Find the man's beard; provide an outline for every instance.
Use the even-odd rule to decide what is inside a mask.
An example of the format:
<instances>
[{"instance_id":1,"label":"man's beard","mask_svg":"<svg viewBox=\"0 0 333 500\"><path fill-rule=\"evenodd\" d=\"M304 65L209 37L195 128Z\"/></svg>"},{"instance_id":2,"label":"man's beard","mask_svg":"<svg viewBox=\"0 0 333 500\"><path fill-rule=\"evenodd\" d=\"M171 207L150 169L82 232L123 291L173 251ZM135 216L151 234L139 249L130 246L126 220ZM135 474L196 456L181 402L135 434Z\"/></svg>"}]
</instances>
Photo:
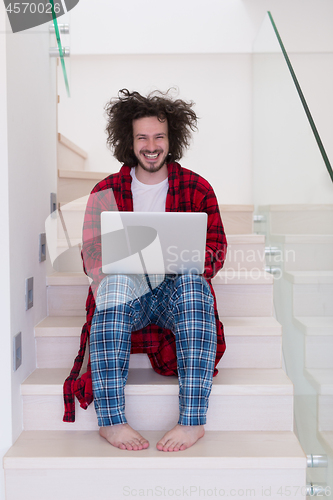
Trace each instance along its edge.
<instances>
[{"instance_id":1,"label":"man's beard","mask_svg":"<svg viewBox=\"0 0 333 500\"><path fill-rule=\"evenodd\" d=\"M140 165L141 168L147 172L152 173L158 172L164 165L165 164L168 157L169 153L167 153L164 155L165 156L161 158L159 163L151 163L151 165L149 166L145 165L141 159L137 157L136 156L139 165Z\"/></svg>"}]
</instances>

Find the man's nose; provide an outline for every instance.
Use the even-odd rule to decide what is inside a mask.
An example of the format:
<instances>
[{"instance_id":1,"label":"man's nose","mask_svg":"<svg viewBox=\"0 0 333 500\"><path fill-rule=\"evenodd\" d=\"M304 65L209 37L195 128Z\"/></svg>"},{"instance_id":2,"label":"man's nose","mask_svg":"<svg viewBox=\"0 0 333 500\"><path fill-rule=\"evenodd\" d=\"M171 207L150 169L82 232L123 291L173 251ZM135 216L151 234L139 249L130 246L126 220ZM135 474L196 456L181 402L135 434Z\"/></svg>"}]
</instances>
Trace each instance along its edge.
<instances>
[{"instance_id":1,"label":"man's nose","mask_svg":"<svg viewBox=\"0 0 333 500\"><path fill-rule=\"evenodd\" d=\"M151 152L155 150L156 148L156 143L154 138L149 138L147 143L147 147Z\"/></svg>"}]
</instances>

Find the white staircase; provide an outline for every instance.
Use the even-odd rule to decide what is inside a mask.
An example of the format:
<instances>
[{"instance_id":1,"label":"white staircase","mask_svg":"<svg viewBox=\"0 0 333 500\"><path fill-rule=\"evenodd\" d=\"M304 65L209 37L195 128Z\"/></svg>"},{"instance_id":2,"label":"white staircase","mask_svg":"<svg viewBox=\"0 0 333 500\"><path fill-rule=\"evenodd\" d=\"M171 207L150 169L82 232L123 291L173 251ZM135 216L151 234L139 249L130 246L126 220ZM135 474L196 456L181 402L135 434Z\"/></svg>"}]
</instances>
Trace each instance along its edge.
<instances>
[{"instance_id":1,"label":"white staircase","mask_svg":"<svg viewBox=\"0 0 333 500\"><path fill-rule=\"evenodd\" d=\"M291 491L293 499L304 499L306 495L306 457L293 431L294 392L292 383L282 369L281 352L281 326L273 317L273 277L264 271L264 237L252 233L252 206L220 206L229 244L226 266L213 280L220 316L225 328L227 350L218 366L219 374L214 378L205 436L191 448L182 452L166 453L157 451L155 445L165 431L174 426L178 419L178 382L176 377L163 377L153 372L146 354L131 355L129 379L126 388L126 415L130 424L150 440L150 448L139 452L117 450L99 436L93 403L85 412L76 405L76 421L72 424L62 422L63 410L62 385L69 372L78 350L81 328L85 320L84 309L89 282L83 272L79 259L81 203L68 207L67 234L79 251L72 253L69 263L47 278L48 316L35 328L37 363L36 369L22 385L23 433L4 458L6 481L6 500L72 500L121 499L125 497L162 498L175 497L199 500L205 497L264 498L280 500ZM65 235L59 232L59 253L67 247ZM69 201L70 188L60 200L61 204Z\"/></svg>"},{"instance_id":2,"label":"white staircase","mask_svg":"<svg viewBox=\"0 0 333 500\"><path fill-rule=\"evenodd\" d=\"M71 141L58 132L57 154L58 172L57 194L62 203L68 203L88 194L98 182L108 175L104 172L98 172L85 170L86 165L86 161L88 157L87 153Z\"/></svg>"},{"instance_id":3,"label":"white staircase","mask_svg":"<svg viewBox=\"0 0 333 500\"><path fill-rule=\"evenodd\" d=\"M278 499L292 486L296 498L305 498L305 478L306 458L293 432L293 386L281 367L281 328L272 315L273 277L262 271L252 275L250 270L236 273L230 268L221 272L214 280L221 318L225 326L227 350L219 366L219 374L214 379L205 436L191 449L176 453L158 452L154 446L164 431L172 427L178 420L178 383L176 378L159 376L150 367L145 355L132 355L130 373L126 389L126 412L129 423L150 440L150 449L138 452L116 450L99 436L95 412L92 404L86 412L77 406L75 424L63 423L62 383L69 373L73 359L77 352L81 327L84 321L84 304L88 287L88 278L82 273L55 273L48 278L47 287L49 314L36 328L37 368L22 385L24 432L5 457L7 500L84 499L106 498L120 499L126 496L150 495L153 499L163 494L198 499L209 495L243 497L246 493L254 498L268 497ZM264 244L261 236L245 235L244 252L250 239L252 244ZM234 240L241 246L241 235L237 235Z\"/></svg>"}]
</instances>

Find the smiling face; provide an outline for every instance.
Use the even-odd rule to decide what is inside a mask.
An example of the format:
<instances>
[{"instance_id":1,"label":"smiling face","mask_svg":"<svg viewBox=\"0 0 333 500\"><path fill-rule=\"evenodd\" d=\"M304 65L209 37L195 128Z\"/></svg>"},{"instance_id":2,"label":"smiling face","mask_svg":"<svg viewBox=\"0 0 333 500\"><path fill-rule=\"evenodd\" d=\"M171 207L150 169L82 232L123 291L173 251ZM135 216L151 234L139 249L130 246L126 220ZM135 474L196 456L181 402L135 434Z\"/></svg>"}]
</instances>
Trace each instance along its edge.
<instances>
[{"instance_id":1,"label":"smiling face","mask_svg":"<svg viewBox=\"0 0 333 500\"><path fill-rule=\"evenodd\" d=\"M166 168L166 158L169 152L168 127L167 120L161 121L155 116L133 120L133 150L138 162L138 167L141 167L145 172L154 173Z\"/></svg>"}]
</instances>

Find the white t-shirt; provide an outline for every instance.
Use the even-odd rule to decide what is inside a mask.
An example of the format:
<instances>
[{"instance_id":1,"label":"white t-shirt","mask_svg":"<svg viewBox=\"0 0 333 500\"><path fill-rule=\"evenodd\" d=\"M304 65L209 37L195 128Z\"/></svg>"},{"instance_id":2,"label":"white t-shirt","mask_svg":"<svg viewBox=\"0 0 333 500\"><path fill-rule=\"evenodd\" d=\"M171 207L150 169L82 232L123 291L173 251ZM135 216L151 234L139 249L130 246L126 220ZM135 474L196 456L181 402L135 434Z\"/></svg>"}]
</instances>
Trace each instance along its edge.
<instances>
[{"instance_id":1,"label":"white t-shirt","mask_svg":"<svg viewBox=\"0 0 333 500\"><path fill-rule=\"evenodd\" d=\"M166 199L168 190L168 178L157 184L150 185L144 184L138 180L135 174L135 167L133 167L130 172L132 179L131 187L133 200L133 210L136 212L165 212Z\"/></svg>"}]
</instances>

